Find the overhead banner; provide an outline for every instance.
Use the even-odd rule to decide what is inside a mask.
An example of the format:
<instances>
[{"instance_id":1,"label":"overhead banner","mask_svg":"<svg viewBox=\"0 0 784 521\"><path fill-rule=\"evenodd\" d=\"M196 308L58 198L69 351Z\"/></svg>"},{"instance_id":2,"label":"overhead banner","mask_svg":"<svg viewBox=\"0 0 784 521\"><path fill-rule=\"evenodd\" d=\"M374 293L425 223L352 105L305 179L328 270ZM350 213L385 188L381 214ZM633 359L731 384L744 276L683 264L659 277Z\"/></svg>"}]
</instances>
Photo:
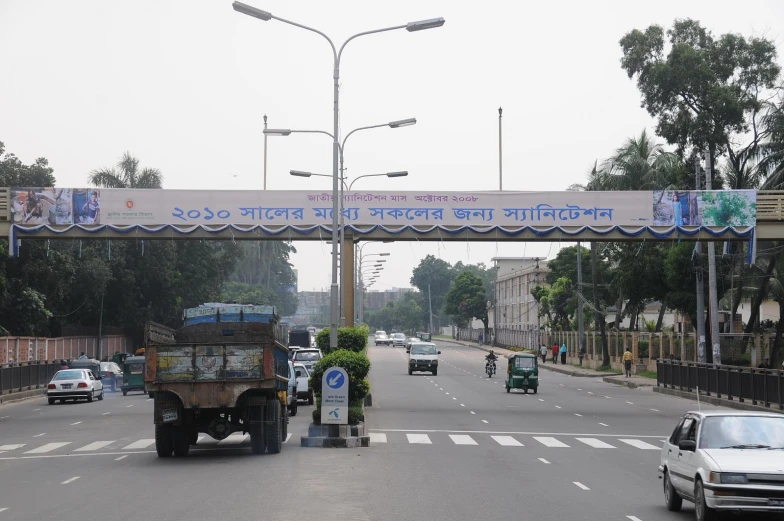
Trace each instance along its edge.
<instances>
[{"instance_id":1,"label":"overhead banner","mask_svg":"<svg viewBox=\"0 0 784 521\"><path fill-rule=\"evenodd\" d=\"M686 226L747 227L756 225L756 191L740 191L518 192L355 191L343 193L343 214L345 225L425 226L429 225L452 226ZM12 188L11 221L20 226L81 224L88 225L167 225L218 225L227 224L307 226L332 223L332 196L330 192L302 191L234 191L79 188Z\"/></svg>"}]
</instances>

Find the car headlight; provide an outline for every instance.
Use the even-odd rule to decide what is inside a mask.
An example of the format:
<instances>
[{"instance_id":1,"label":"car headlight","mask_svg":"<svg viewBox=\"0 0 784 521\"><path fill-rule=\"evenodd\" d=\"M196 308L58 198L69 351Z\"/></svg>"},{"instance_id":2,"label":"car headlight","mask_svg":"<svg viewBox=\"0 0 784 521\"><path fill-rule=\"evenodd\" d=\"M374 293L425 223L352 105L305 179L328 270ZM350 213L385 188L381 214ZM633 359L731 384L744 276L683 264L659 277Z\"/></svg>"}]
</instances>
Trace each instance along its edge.
<instances>
[{"instance_id":1,"label":"car headlight","mask_svg":"<svg viewBox=\"0 0 784 521\"><path fill-rule=\"evenodd\" d=\"M734 473L720 473L720 482L723 484L746 484L748 483L746 474Z\"/></svg>"}]
</instances>

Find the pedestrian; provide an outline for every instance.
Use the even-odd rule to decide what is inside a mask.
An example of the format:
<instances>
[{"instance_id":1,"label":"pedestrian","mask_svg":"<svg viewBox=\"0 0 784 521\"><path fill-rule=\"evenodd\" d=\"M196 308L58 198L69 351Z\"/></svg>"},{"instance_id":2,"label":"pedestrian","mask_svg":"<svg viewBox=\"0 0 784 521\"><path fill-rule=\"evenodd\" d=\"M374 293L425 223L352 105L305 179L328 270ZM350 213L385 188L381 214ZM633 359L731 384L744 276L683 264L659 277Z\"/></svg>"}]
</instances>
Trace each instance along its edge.
<instances>
[{"instance_id":1,"label":"pedestrian","mask_svg":"<svg viewBox=\"0 0 784 521\"><path fill-rule=\"evenodd\" d=\"M552 358L553 364L557 364L557 360L559 349L558 345L554 342L553 346L552 347Z\"/></svg>"},{"instance_id":2,"label":"pedestrian","mask_svg":"<svg viewBox=\"0 0 784 521\"><path fill-rule=\"evenodd\" d=\"M80 361L82 359L88 359L87 354L86 356L85 352L82 352L80 356L79 357Z\"/></svg>"},{"instance_id":3,"label":"pedestrian","mask_svg":"<svg viewBox=\"0 0 784 521\"><path fill-rule=\"evenodd\" d=\"M623 360L625 372L625 375L627 378L631 376L631 369L633 358L630 348L627 347L623 355Z\"/></svg>"},{"instance_id":4,"label":"pedestrian","mask_svg":"<svg viewBox=\"0 0 784 521\"><path fill-rule=\"evenodd\" d=\"M484 345L483 344L484 336L482 331L481 330L478 336L478 341L480 346Z\"/></svg>"},{"instance_id":5,"label":"pedestrian","mask_svg":"<svg viewBox=\"0 0 784 521\"><path fill-rule=\"evenodd\" d=\"M69 368L67 363L65 360L61 360L60 366L60 370L65 370Z\"/></svg>"},{"instance_id":6,"label":"pedestrian","mask_svg":"<svg viewBox=\"0 0 784 521\"><path fill-rule=\"evenodd\" d=\"M763 360L758 366L758 368L766 369L770 369L771 368L768 356L764 356Z\"/></svg>"},{"instance_id":7,"label":"pedestrian","mask_svg":"<svg viewBox=\"0 0 784 521\"><path fill-rule=\"evenodd\" d=\"M565 342L561 346L560 350L561 364L564 365L566 364L567 352L567 348Z\"/></svg>"},{"instance_id":8,"label":"pedestrian","mask_svg":"<svg viewBox=\"0 0 784 521\"><path fill-rule=\"evenodd\" d=\"M548 350L546 346L542 343L539 350L540 354L542 358L542 363L546 363L547 353L548 355Z\"/></svg>"}]
</instances>

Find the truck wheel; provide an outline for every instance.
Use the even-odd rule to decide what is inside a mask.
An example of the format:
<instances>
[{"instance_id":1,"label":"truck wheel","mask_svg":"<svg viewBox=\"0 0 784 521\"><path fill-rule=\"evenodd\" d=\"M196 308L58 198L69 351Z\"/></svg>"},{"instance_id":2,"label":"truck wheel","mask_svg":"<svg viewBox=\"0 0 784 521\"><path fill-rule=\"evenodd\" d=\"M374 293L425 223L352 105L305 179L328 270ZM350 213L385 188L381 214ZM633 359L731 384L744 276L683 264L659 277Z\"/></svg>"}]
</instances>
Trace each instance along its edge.
<instances>
[{"instance_id":1,"label":"truck wheel","mask_svg":"<svg viewBox=\"0 0 784 521\"><path fill-rule=\"evenodd\" d=\"M275 454L280 453L282 446L282 440L281 417L280 408L274 400L268 407L266 411L266 419L268 423L263 424L264 428L264 436L266 444L266 449L269 454Z\"/></svg>"},{"instance_id":2,"label":"truck wheel","mask_svg":"<svg viewBox=\"0 0 784 521\"><path fill-rule=\"evenodd\" d=\"M314 403L314 394L312 390L311 390L309 395L308 398L308 402L307 400L308 405L313 405Z\"/></svg>"},{"instance_id":3,"label":"truck wheel","mask_svg":"<svg viewBox=\"0 0 784 521\"><path fill-rule=\"evenodd\" d=\"M149 391L148 394L149 398L154 398L154 393L153 391Z\"/></svg>"},{"instance_id":4,"label":"truck wheel","mask_svg":"<svg viewBox=\"0 0 784 521\"><path fill-rule=\"evenodd\" d=\"M533 388L533 393L536 394L537 394L538 386Z\"/></svg>"},{"instance_id":5,"label":"truck wheel","mask_svg":"<svg viewBox=\"0 0 784 521\"><path fill-rule=\"evenodd\" d=\"M510 393L510 388L507 384L506 388L506 392L509 393Z\"/></svg>"},{"instance_id":6,"label":"truck wheel","mask_svg":"<svg viewBox=\"0 0 784 521\"><path fill-rule=\"evenodd\" d=\"M170 457L172 454L174 449L173 444L173 439L171 426L167 425L155 425L155 441L156 451L159 457L164 458Z\"/></svg>"},{"instance_id":7,"label":"truck wheel","mask_svg":"<svg viewBox=\"0 0 784 521\"><path fill-rule=\"evenodd\" d=\"M263 454L265 450L263 423L254 423L254 421L260 422L264 416L264 406L258 406L256 407L252 407L249 413L251 422L249 425L249 429L252 453L255 454Z\"/></svg>"},{"instance_id":8,"label":"truck wheel","mask_svg":"<svg viewBox=\"0 0 784 521\"><path fill-rule=\"evenodd\" d=\"M127 396L127 392L129 392L125 389L122 389L122 392L123 396Z\"/></svg>"},{"instance_id":9,"label":"truck wheel","mask_svg":"<svg viewBox=\"0 0 784 521\"><path fill-rule=\"evenodd\" d=\"M189 439L189 434L184 426L176 426L172 429L173 449L175 456L180 457L184 457L188 455L190 446Z\"/></svg>"},{"instance_id":10,"label":"truck wheel","mask_svg":"<svg viewBox=\"0 0 784 521\"><path fill-rule=\"evenodd\" d=\"M190 445L196 445L198 441L198 435L199 433L197 429L193 428L188 430L188 441Z\"/></svg>"},{"instance_id":11,"label":"truck wheel","mask_svg":"<svg viewBox=\"0 0 784 521\"><path fill-rule=\"evenodd\" d=\"M434 371L432 372L433 376L437 376L438 372L437 368L436 370L432 370Z\"/></svg>"},{"instance_id":12,"label":"truck wheel","mask_svg":"<svg viewBox=\"0 0 784 521\"><path fill-rule=\"evenodd\" d=\"M281 408L282 416L282 438L285 443L288 433L288 416L286 408L282 406Z\"/></svg>"},{"instance_id":13,"label":"truck wheel","mask_svg":"<svg viewBox=\"0 0 784 521\"><path fill-rule=\"evenodd\" d=\"M289 415L293 417L296 416L298 408L298 403L296 400L295 402L289 409Z\"/></svg>"}]
</instances>

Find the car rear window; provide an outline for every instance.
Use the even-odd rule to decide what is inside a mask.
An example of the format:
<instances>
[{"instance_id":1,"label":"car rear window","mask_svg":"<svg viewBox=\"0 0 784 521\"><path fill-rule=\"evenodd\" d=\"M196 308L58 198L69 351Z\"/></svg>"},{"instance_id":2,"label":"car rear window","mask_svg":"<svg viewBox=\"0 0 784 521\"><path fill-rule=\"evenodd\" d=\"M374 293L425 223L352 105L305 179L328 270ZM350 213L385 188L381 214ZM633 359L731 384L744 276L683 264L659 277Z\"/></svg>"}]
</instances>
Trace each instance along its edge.
<instances>
[{"instance_id":1,"label":"car rear window","mask_svg":"<svg viewBox=\"0 0 784 521\"><path fill-rule=\"evenodd\" d=\"M318 361L320 358L319 353L317 352L297 351L294 356L294 359L298 361Z\"/></svg>"},{"instance_id":2,"label":"car rear window","mask_svg":"<svg viewBox=\"0 0 784 521\"><path fill-rule=\"evenodd\" d=\"M77 370L66 370L60 371L55 375L55 380L69 380L84 379L83 371Z\"/></svg>"}]
</instances>

